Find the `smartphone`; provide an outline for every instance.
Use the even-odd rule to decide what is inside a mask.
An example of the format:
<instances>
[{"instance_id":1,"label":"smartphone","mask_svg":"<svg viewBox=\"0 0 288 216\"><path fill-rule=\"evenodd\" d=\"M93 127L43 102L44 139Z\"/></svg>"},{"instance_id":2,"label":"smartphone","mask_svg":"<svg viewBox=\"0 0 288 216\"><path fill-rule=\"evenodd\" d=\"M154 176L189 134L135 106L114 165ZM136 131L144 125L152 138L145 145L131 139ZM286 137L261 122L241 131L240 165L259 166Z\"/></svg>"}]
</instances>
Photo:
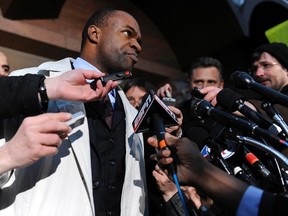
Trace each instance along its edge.
<instances>
[{"instance_id":1,"label":"smartphone","mask_svg":"<svg viewBox=\"0 0 288 216\"><path fill-rule=\"evenodd\" d=\"M68 125L73 129L78 126L79 126L84 123L85 114L81 111L78 112L73 114L71 119L65 123Z\"/></svg>"},{"instance_id":2,"label":"smartphone","mask_svg":"<svg viewBox=\"0 0 288 216\"><path fill-rule=\"evenodd\" d=\"M94 80L94 81L90 83L90 87L95 90L96 90L96 82L99 80L101 80L103 86L105 86L108 81L110 80L114 81L126 79L132 76L132 72L130 71L123 71L125 72L120 72L107 75L106 75Z\"/></svg>"},{"instance_id":3,"label":"smartphone","mask_svg":"<svg viewBox=\"0 0 288 216\"><path fill-rule=\"evenodd\" d=\"M176 99L171 97L163 97L162 100L166 106L175 106L176 104Z\"/></svg>"}]
</instances>

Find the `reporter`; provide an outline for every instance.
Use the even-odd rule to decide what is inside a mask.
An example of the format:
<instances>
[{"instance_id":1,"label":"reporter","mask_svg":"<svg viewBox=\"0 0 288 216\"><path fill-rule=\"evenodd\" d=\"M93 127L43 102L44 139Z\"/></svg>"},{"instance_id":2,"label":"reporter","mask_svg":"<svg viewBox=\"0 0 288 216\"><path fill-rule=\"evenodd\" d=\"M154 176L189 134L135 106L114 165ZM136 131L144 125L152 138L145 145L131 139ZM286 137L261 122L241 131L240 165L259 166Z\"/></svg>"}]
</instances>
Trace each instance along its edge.
<instances>
[{"instance_id":1,"label":"reporter","mask_svg":"<svg viewBox=\"0 0 288 216\"><path fill-rule=\"evenodd\" d=\"M72 114L68 113L47 113L36 116L25 118L14 137L10 140L0 147L0 174L13 169L22 167L27 166L32 164L36 161L43 157L56 154L58 152L58 148L61 144L61 139L64 139L71 130L70 126L68 126L65 122L71 119Z\"/></svg>"},{"instance_id":2,"label":"reporter","mask_svg":"<svg viewBox=\"0 0 288 216\"><path fill-rule=\"evenodd\" d=\"M187 138L183 138L179 139L167 133L165 135L165 140L168 146L172 149L175 154L176 168L179 181L185 185L191 185L203 191L225 209L233 215L277 215L288 210L288 198L279 194L273 194L258 188L249 185L226 173L207 161L200 153L196 144ZM171 155L171 150L158 150L158 163L162 168L174 161L173 157ZM148 137L148 143L157 148L157 140L153 137Z\"/></svg>"},{"instance_id":3,"label":"reporter","mask_svg":"<svg viewBox=\"0 0 288 216\"><path fill-rule=\"evenodd\" d=\"M168 177L164 171L162 171L158 165L157 166L156 164L155 169L152 173L156 181L157 187L161 192L164 202L164 206L165 216L181 215L185 215L185 211L179 195L178 190L174 182L170 179ZM186 197L185 202L186 202L189 215L197 215L197 211L195 210L199 210L200 206L202 205L201 198L197 193L195 188L188 186L181 186L181 190L182 190Z\"/></svg>"},{"instance_id":4,"label":"reporter","mask_svg":"<svg viewBox=\"0 0 288 216\"><path fill-rule=\"evenodd\" d=\"M20 114L27 116L39 114L43 112L40 105L39 88L40 84L44 82L46 89L48 99L60 99L78 101L85 101L96 100L102 98L113 88L117 85L117 82L110 81L103 87L100 81L97 82L97 87L95 91L89 87L90 85L87 79L97 79L105 74L95 73L94 71L84 70L71 70L59 76L45 79L44 75L29 74L22 76L18 76L0 77L0 85L1 93L0 100L1 104L0 109L0 118L8 118Z\"/></svg>"},{"instance_id":5,"label":"reporter","mask_svg":"<svg viewBox=\"0 0 288 216\"><path fill-rule=\"evenodd\" d=\"M91 89L89 84L86 79L95 79L104 75L93 71L83 70L71 70L57 77L45 79L44 75L36 75L28 74L24 76L0 78L0 85L2 89L2 93L0 99L2 106L0 106L0 116L2 119L22 114L25 116L36 115L44 112L41 108L38 93L39 83L44 82L46 87L47 95L47 99L62 99L78 101L85 101L101 99L113 88L117 85L117 82L110 81L103 87L100 81L98 81L96 90ZM9 142L4 143L0 148L0 188L6 183L9 178L11 169L28 166L43 157L58 153L58 148L61 143L61 139L64 139L72 129L64 123L72 118L70 113L48 113L33 117L26 117L17 132ZM3 132L1 127L1 133Z\"/></svg>"}]
</instances>

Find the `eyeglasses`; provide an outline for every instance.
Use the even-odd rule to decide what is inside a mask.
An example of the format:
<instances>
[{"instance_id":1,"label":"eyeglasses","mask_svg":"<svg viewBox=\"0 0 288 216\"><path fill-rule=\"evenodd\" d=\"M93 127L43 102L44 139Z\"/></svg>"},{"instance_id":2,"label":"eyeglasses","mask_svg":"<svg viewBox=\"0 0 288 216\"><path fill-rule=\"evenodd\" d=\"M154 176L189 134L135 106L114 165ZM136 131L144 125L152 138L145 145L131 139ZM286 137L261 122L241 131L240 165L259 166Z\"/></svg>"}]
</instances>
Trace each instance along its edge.
<instances>
[{"instance_id":1,"label":"eyeglasses","mask_svg":"<svg viewBox=\"0 0 288 216\"><path fill-rule=\"evenodd\" d=\"M6 72L9 72L10 68L9 65L1 65L2 70Z\"/></svg>"},{"instance_id":2,"label":"eyeglasses","mask_svg":"<svg viewBox=\"0 0 288 216\"><path fill-rule=\"evenodd\" d=\"M250 69L250 73L254 74L259 69L257 68L261 68L261 69L266 71L270 69L272 67L276 65L278 65L280 64L276 62L276 63L261 62L257 65L252 65Z\"/></svg>"}]
</instances>

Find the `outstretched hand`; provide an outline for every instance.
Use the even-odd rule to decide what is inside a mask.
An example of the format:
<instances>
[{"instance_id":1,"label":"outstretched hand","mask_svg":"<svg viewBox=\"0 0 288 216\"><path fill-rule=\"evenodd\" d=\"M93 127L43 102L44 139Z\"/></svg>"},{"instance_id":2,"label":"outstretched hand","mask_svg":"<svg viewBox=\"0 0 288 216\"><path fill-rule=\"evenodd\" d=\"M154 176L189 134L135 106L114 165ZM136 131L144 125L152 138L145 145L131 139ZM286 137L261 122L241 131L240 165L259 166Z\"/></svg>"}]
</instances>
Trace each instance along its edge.
<instances>
[{"instance_id":1,"label":"outstretched hand","mask_svg":"<svg viewBox=\"0 0 288 216\"><path fill-rule=\"evenodd\" d=\"M47 94L49 99L61 99L75 101L80 101L84 102L89 101L103 99L108 93L110 91L117 86L118 82L116 81L108 81L104 87L99 79L96 83L96 90L94 90L90 87L90 83L86 80L97 79L105 75L104 73L100 73L90 70L84 70L76 69L64 73L56 77L45 79L45 83L47 90Z\"/></svg>"},{"instance_id":2,"label":"outstretched hand","mask_svg":"<svg viewBox=\"0 0 288 216\"><path fill-rule=\"evenodd\" d=\"M157 151L157 159L159 167L165 167L170 164L174 162L176 167L178 177L180 182L186 184L184 185L189 185L189 183L193 182L193 176L197 175L197 173L201 172L201 166L203 169L203 164L206 163L205 158L201 154L196 144L187 138L178 138L168 133L165 133L165 141L169 149L165 149ZM158 148L158 142L157 138L153 137L149 137L147 141L152 146ZM173 157L171 151L173 151Z\"/></svg>"},{"instance_id":3,"label":"outstretched hand","mask_svg":"<svg viewBox=\"0 0 288 216\"><path fill-rule=\"evenodd\" d=\"M47 113L32 117L26 117L23 121L21 125L16 133L13 138L4 145L0 147L0 174L15 168L24 167L32 164L43 157L53 155L57 153L58 149L62 142L62 138L63 140L71 130L70 126L68 126L65 122L71 119L72 114L68 113Z\"/></svg>"}]
</instances>

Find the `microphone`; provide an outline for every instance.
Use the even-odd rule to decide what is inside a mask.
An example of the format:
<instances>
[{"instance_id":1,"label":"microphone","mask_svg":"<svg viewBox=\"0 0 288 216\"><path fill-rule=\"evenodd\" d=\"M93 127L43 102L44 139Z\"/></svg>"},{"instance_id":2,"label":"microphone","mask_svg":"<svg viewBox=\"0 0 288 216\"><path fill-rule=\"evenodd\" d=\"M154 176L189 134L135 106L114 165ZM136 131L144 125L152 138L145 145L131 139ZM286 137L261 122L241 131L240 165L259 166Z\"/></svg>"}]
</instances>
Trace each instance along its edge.
<instances>
[{"instance_id":1,"label":"microphone","mask_svg":"<svg viewBox=\"0 0 288 216\"><path fill-rule=\"evenodd\" d=\"M138 113L134 119L132 123L134 131L137 133L142 132L154 131L160 133L162 132L162 128L168 127L176 125L179 125L177 118L175 115L166 105L154 92L155 91L151 90L143 97L142 101L143 101ZM159 121L154 121L156 120L153 118L155 118Z\"/></svg>"},{"instance_id":2,"label":"microphone","mask_svg":"<svg viewBox=\"0 0 288 216\"><path fill-rule=\"evenodd\" d=\"M276 104L280 104L284 106L288 106L288 96L281 93L271 88L264 86L257 82L248 74L245 72L237 71L233 73L232 74L230 78L232 85L233 85L237 88L245 90L250 89L255 92L262 95L262 96L273 104L278 103Z\"/></svg>"},{"instance_id":3,"label":"microphone","mask_svg":"<svg viewBox=\"0 0 288 216\"><path fill-rule=\"evenodd\" d=\"M168 148L165 141L164 137L165 133L165 126L179 125L178 121L176 116L154 92L155 91L151 90L143 97L143 102L140 108L138 113L132 123L135 133L144 132L149 130L154 131L158 140L158 148L163 149ZM186 215L188 216L188 210L186 206L185 200L177 177L175 168L173 163L171 163L168 168L172 174L174 182L175 183Z\"/></svg>"},{"instance_id":4,"label":"microphone","mask_svg":"<svg viewBox=\"0 0 288 216\"><path fill-rule=\"evenodd\" d=\"M216 97L217 99L217 103L222 107L232 112L238 111L251 120L255 122L259 126L263 128L272 134L277 136L278 134L282 139L286 139L286 135L282 132L282 128L270 121L258 112L249 107L249 106L245 105L243 100L244 98L242 95L230 89L226 88L224 88L218 93Z\"/></svg>"},{"instance_id":5,"label":"microphone","mask_svg":"<svg viewBox=\"0 0 288 216\"><path fill-rule=\"evenodd\" d=\"M106 75L94 80L90 83L90 87L94 90L96 90L96 82L99 80L101 80L103 86L105 86L108 81L110 80L114 81L118 81L118 80L120 81L126 79L127 79L132 76L132 72L128 71L126 71L122 72L114 73Z\"/></svg>"},{"instance_id":6,"label":"microphone","mask_svg":"<svg viewBox=\"0 0 288 216\"><path fill-rule=\"evenodd\" d=\"M235 115L225 112L214 107L207 101L203 99L194 99L196 100L192 100L191 104L192 112L193 112L197 115L203 116L209 116L215 120L216 121L225 126L233 126L241 130L245 130L250 133L256 135L261 136L265 138L269 141L275 143L281 144L281 141L279 137L272 135L266 130L259 127L258 125L251 121L248 121L238 117Z\"/></svg>"},{"instance_id":7,"label":"microphone","mask_svg":"<svg viewBox=\"0 0 288 216\"><path fill-rule=\"evenodd\" d=\"M164 139L165 131L165 126L169 126L178 125L178 121L176 116L154 92L155 91L151 90L143 97L143 102L140 108L138 113L132 123L135 133L152 131L155 133L158 140L158 148L161 149L168 148L166 144ZM175 172L173 164L171 164L170 168L173 174Z\"/></svg>"},{"instance_id":8,"label":"microphone","mask_svg":"<svg viewBox=\"0 0 288 216\"><path fill-rule=\"evenodd\" d=\"M224 150L221 145L216 142L216 141L209 139L205 141L207 145L210 149L210 154L209 152L211 159L212 159L216 160L229 175L232 175L233 173L231 167L231 166L222 156L222 151Z\"/></svg>"},{"instance_id":9,"label":"microphone","mask_svg":"<svg viewBox=\"0 0 288 216\"><path fill-rule=\"evenodd\" d=\"M201 89L197 87L193 87L191 90L191 93L192 97L200 99L204 99L204 98L206 94L202 94L199 90Z\"/></svg>"},{"instance_id":10,"label":"microphone","mask_svg":"<svg viewBox=\"0 0 288 216\"><path fill-rule=\"evenodd\" d=\"M272 174L260 160L250 151L246 148L244 148L245 158L248 163L264 178L270 181L271 182L275 183L277 182L277 178L274 176Z\"/></svg>"},{"instance_id":11,"label":"microphone","mask_svg":"<svg viewBox=\"0 0 288 216\"><path fill-rule=\"evenodd\" d=\"M247 176L254 182L255 182L255 186L259 185L258 184L258 183L254 177L252 172L250 168L244 163L242 164L242 168L244 172L244 174L245 172Z\"/></svg>"},{"instance_id":12,"label":"microphone","mask_svg":"<svg viewBox=\"0 0 288 216\"><path fill-rule=\"evenodd\" d=\"M234 176L235 176L239 179L251 185L257 186L258 185L253 177L253 180L249 175L245 173L243 169L239 166L235 166L237 167L234 167L233 172L234 172Z\"/></svg>"}]
</instances>

